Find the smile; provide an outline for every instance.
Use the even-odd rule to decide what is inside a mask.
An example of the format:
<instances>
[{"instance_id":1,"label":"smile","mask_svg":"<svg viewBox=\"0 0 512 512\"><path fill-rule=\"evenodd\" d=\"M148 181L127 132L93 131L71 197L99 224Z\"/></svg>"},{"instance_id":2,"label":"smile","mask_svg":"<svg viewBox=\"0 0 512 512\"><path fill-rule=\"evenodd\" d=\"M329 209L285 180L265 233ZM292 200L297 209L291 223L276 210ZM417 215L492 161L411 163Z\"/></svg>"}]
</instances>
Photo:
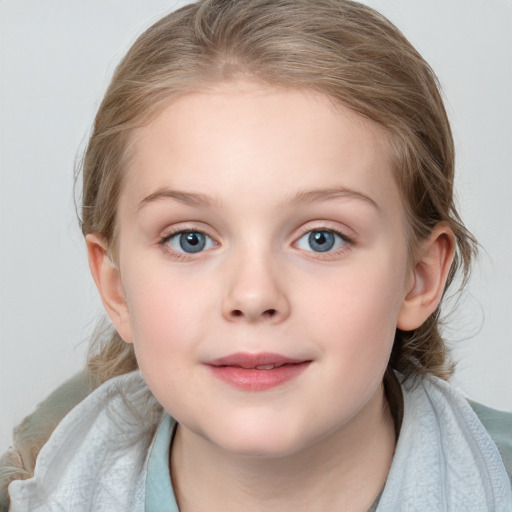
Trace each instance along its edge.
<instances>
[{"instance_id":1,"label":"smile","mask_svg":"<svg viewBox=\"0 0 512 512\"><path fill-rule=\"evenodd\" d=\"M215 377L230 385L242 390L251 391L263 391L283 385L300 375L311 364L310 360L293 359L279 354L267 353L252 354L246 353L236 353L228 356L206 362L205 364Z\"/></svg>"}]
</instances>

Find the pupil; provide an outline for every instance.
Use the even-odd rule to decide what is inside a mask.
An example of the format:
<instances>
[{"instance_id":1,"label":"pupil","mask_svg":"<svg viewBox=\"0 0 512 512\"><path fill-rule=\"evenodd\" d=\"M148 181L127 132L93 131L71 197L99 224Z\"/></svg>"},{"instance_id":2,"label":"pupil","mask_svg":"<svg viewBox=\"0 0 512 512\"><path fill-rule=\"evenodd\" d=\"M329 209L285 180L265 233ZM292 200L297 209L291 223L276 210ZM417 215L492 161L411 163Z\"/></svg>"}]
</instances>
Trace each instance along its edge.
<instances>
[{"instance_id":1,"label":"pupil","mask_svg":"<svg viewBox=\"0 0 512 512\"><path fill-rule=\"evenodd\" d=\"M187 233L182 233L180 237L180 245L182 249L186 252L193 253L201 251L205 246L206 242L205 237L203 234L195 232L189 232Z\"/></svg>"},{"instance_id":2,"label":"pupil","mask_svg":"<svg viewBox=\"0 0 512 512\"><path fill-rule=\"evenodd\" d=\"M334 236L332 233L325 231L313 231L309 236L309 243L312 249L318 252L324 252L330 250L334 245Z\"/></svg>"},{"instance_id":3,"label":"pupil","mask_svg":"<svg viewBox=\"0 0 512 512\"><path fill-rule=\"evenodd\" d=\"M187 237L187 242L190 244L195 246L196 245L199 243L198 237L194 234L188 234Z\"/></svg>"}]
</instances>

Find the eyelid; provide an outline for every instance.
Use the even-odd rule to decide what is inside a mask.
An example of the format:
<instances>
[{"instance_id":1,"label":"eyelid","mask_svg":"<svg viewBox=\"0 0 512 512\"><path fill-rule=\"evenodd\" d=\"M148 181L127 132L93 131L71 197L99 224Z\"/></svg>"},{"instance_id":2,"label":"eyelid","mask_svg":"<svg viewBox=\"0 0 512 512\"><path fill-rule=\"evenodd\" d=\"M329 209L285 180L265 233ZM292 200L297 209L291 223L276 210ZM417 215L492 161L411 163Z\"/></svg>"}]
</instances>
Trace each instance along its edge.
<instances>
[{"instance_id":1,"label":"eyelid","mask_svg":"<svg viewBox=\"0 0 512 512\"><path fill-rule=\"evenodd\" d=\"M343 229L339 227L339 223L335 223L330 221L325 221L320 220L316 221L310 221L303 225L299 228L297 233L293 237L295 241L302 237L303 235L312 231L325 231L332 232L339 235L341 237L346 241L351 244L355 243L355 233L351 229L347 227ZM347 231L351 233L349 235Z\"/></svg>"},{"instance_id":2,"label":"eyelid","mask_svg":"<svg viewBox=\"0 0 512 512\"><path fill-rule=\"evenodd\" d=\"M180 229L173 230L160 237L159 241L162 242L166 242L173 238L174 237L179 234L186 233L199 233L213 239L210 234L203 230L195 228L178 228Z\"/></svg>"},{"instance_id":3,"label":"eyelid","mask_svg":"<svg viewBox=\"0 0 512 512\"><path fill-rule=\"evenodd\" d=\"M175 235L179 233L188 232L197 232L208 236L217 242L217 236L213 234L211 229L203 223L199 222L190 221L188 222L180 222L167 227L161 230L162 235L159 235L159 241L163 241L164 239L168 239Z\"/></svg>"}]
</instances>

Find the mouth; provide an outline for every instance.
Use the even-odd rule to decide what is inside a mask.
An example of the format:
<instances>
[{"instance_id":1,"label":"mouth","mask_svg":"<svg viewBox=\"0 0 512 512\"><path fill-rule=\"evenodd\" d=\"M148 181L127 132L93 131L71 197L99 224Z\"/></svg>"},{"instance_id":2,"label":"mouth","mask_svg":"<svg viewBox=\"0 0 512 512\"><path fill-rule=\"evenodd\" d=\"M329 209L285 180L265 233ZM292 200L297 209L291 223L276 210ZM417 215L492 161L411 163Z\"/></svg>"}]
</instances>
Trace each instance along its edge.
<instances>
[{"instance_id":1,"label":"mouth","mask_svg":"<svg viewBox=\"0 0 512 512\"><path fill-rule=\"evenodd\" d=\"M299 376L310 364L312 360L296 359L287 357L279 354L269 353L250 354L246 353L236 353L204 363L216 377L226 383L239 389L250 391L262 391L281 386Z\"/></svg>"}]
</instances>

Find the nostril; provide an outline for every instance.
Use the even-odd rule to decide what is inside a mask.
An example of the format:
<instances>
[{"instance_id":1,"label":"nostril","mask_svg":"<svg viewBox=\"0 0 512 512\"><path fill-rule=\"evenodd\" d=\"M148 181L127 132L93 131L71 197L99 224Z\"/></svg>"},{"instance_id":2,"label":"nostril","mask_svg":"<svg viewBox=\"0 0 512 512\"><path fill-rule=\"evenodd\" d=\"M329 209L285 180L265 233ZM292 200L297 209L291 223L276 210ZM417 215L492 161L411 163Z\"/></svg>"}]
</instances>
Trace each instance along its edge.
<instances>
[{"instance_id":1,"label":"nostril","mask_svg":"<svg viewBox=\"0 0 512 512\"><path fill-rule=\"evenodd\" d=\"M264 311L263 311L261 315L263 317L271 318L278 314L276 309L269 309ZM236 317L237 318L245 316L244 312L242 310L236 309L231 312L232 317Z\"/></svg>"}]
</instances>

